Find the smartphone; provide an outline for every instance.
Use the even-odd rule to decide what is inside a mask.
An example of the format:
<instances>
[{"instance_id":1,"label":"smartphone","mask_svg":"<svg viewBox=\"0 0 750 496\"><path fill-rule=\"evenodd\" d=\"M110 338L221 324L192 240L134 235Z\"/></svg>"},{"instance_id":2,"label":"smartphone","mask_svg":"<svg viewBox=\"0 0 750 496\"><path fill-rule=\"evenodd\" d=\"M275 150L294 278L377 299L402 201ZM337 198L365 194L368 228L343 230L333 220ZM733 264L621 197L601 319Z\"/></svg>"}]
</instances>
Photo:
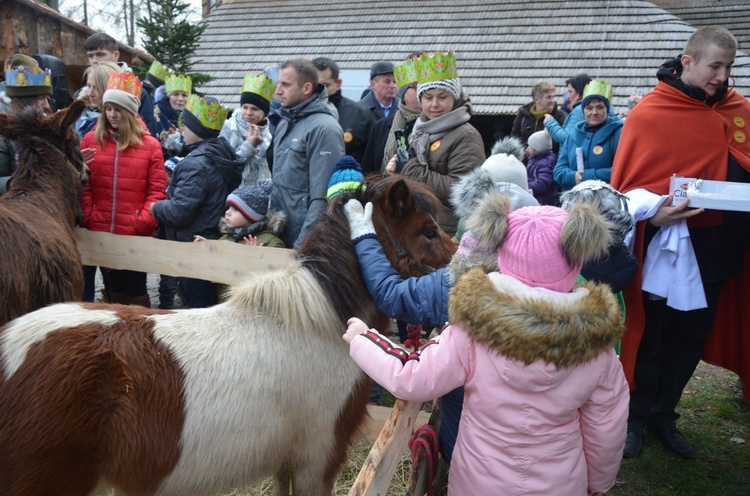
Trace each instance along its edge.
<instances>
[{"instance_id":1,"label":"smartphone","mask_svg":"<svg viewBox=\"0 0 750 496\"><path fill-rule=\"evenodd\" d=\"M409 159L408 147L406 137L403 129L398 129L394 131L394 135L396 139L396 150L398 167L399 171L406 163Z\"/></svg>"}]
</instances>

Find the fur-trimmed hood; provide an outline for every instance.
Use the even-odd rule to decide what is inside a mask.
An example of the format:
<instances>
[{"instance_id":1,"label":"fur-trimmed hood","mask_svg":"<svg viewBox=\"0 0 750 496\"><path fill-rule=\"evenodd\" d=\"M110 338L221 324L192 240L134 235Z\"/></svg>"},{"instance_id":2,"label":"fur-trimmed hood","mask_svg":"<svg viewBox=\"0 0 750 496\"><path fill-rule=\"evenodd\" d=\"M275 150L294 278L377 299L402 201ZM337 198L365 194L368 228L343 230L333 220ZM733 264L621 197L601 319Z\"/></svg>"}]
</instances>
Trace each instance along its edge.
<instances>
[{"instance_id":1,"label":"fur-trimmed hood","mask_svg":"<svg viewBox=\"0 0 750 496\"><path fill-rule=\"evenodd\" d=\"M286 214L283 212L277 212L269 210L265 221L253 224L244 228L239 229L247 231L242 233L234 232L239 230L232 230L227 227L223 216L220 220L219 225L220 232L223 234L231 234L241 238L249 234L253 235L264 230L267 230L275 236L280 236L286 224L287 218Z\"/></svg>"},{"instance_id":2,"label":"fur-trimmed hood","mask_svg":"<svg viewBox=\"0 0 750 496\"><path fill-rule=\"evenodd\" d=\"M486 276L480 269L473 269L461 277L450 293L449 312L452 323L461 326L471 338L504 356L530 365L540 359L561 369L585 363L613 346L624 332L620 309L615 296L607 285L588 283L577 286L569 293L560 293L530 287L511 277L496 272ZM559 374L567 375L562 369ZM553 378L547 377L549 383Z\"/></svg>"}]
</instances>

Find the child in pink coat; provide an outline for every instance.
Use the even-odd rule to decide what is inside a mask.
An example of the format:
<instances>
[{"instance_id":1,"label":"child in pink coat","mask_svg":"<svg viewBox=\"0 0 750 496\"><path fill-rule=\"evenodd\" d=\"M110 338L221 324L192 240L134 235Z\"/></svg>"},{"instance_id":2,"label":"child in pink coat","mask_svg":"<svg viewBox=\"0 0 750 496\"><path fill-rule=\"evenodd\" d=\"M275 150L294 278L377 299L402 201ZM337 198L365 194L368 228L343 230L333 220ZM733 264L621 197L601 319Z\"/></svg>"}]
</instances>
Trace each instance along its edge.
<instances>
[{"instance_id":1,"label":"child in pink coat","mask_svg":"<svg viewBox=\"0 0 750 496\"><path fill-rule=\"evenodd\" d=\"M608 286L588 283L574 287L583 263L605 254L609 243L608 223L590 205L579 204L566 211L553 206L525 207L511 212L508 200L500 195L488 195L468 221L468 226L483 246L497 249L499 272L487 274L475 268L460 277L450 294L449 313L452 325L416 353L403 350L358 319L352 318L344 338L350 345L350 355L369 376L401 399L426 402L464 385L465 401L450 473L448 494L588 495L604 493L614 485L625 440L629 398L628 386L613 347L623 332L619 303Z\"/></svg>"}]
</instances>

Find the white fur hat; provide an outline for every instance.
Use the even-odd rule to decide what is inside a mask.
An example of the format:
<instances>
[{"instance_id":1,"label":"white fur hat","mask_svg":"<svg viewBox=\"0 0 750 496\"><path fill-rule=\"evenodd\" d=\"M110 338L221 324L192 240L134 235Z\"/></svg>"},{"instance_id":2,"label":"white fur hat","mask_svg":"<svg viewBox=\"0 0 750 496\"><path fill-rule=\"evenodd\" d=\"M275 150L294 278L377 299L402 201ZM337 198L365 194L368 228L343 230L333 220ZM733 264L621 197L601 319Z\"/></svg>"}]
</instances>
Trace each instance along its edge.
<instances>
[{"instance_id":1,"label":"white fur hat","mask_svg":"<svg viewBox=\"0 0 750 496\"><path fill-rule=\"evenodd\" d=\"M528 183L528 177L526 168L523 163L514 156L503 153L498 153L488 157L481 167L491 175L495 183L502 182L509 182L517 185L526 191L531 192Z\"/></svg>"},{"instance_id":2,"label":"white fur hat","mask_svg":"<svg viewBox=\"0 0 750 496\"><path fill-rule=\"evenodd\" d=\"M552 142L550 137L546 130L542 130L534 133L529 136L528 141L528 145L535 150L540 153L548 151L552 148Z\"/></svg>"}]
</instances>

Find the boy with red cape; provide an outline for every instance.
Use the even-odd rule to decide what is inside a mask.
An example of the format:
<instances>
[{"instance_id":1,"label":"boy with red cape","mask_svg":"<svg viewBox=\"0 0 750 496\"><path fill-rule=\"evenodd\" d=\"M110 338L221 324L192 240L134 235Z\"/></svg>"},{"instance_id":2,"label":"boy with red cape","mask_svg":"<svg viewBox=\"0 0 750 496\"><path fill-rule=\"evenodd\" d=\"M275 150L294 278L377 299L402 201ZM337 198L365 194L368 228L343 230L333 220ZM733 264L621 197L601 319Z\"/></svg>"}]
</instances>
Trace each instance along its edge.
<instances>
[{"instance_id":1,"label":"boy with red cape","mask_svg":"<svg viewBox=\"0 0 750 496\"><path fill-rule=\"evenodd\" d=\"M658 84L627 117L612 170L611 185L628 196L631 211L637 221L633 249L642 266L629 288L624 292L627 306L626 333L622 340L621 360L632 389L624 457L635 457L641 452L644 428L651 430L672 453L685 459L697 456L688 440L677 430L675 409L684 388L701 359L736 372L743 381L745 399L750 401L750 219L747 213L690 208L687 200L673 207L668 183L671 175L722 181L750 182L750 102L728 85L737 47L736 39L724 28L708 27L697 30L689 39L682 55L665 63L657 72Z\"/></svg>"}]
</instances>

